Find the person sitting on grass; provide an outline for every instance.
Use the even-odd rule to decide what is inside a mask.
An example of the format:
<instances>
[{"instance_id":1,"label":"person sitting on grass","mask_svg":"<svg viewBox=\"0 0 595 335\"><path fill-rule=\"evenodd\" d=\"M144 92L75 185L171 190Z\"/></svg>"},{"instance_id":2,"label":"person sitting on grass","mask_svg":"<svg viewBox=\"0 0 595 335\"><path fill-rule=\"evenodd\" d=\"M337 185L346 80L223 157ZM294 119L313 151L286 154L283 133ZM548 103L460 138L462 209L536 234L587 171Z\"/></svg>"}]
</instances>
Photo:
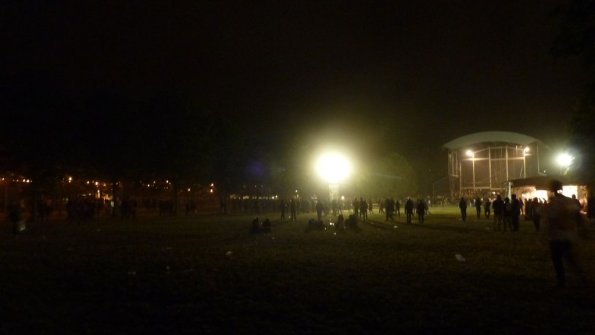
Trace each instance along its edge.
<instances>
[{"instance_id":1,"label":"person sitting on grass","mask_svg":"<svg viewBox=\"0 0 595 335\"><path fill-rule=\"evenodd\" d=\"M306 229L306 233L307 232L311 230L324 230L325 228L324 222L320 220L316 220L312 218L308 221L308 225Z\"/></svg>"}]
</instances>

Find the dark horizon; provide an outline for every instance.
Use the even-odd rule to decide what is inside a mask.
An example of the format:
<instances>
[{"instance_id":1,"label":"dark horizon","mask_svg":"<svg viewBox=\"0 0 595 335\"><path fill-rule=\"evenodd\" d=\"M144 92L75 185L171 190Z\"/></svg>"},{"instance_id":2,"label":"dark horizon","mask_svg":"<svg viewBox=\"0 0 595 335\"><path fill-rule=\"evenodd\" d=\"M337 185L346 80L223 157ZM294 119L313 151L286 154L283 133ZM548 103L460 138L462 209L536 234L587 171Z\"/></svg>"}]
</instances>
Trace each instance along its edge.
<instances>
[{"instance_id":1,"label":"dark horizon","mask_svg":"<svg viewBox=\"0 0 595 335\"><path fill-rule=\"evenodd\" d=\"M152 122L166 123L172 118L146 112L147 106L164 96L188 101L201 120L204 114L218 122L239 124L255 136L251 154L281 155L292 146L320 141L341 141L360 150L362 157L398 153L409 159L419 172L427 174L426 182L443 176L447 167L443 143L470 133L494 130L518 132L538 138L552 147L564 146L568 124L585 80L577 60L557 60L549 53L558 30L551 11L566 1L492 2L477 1L414 3L402 1L370 3L362 1L284 2L250 4L239 2L188 2L175 4L118 2L56 4L33 1L19 4L3 4L4 35L8 41L5 53L4 109L9 121L4 123L5 133L14 134L51 128L42 132L53 141L105 141L110 131L98 129L112 125L131 136L147 136L133 141L159 144L139 128ZM69 128L82 126L90 133L68 136ZM166 110L178 102L173 98L161 109ZM137 118L149 118L138 124Z\"/></svg>"}]
</instances>

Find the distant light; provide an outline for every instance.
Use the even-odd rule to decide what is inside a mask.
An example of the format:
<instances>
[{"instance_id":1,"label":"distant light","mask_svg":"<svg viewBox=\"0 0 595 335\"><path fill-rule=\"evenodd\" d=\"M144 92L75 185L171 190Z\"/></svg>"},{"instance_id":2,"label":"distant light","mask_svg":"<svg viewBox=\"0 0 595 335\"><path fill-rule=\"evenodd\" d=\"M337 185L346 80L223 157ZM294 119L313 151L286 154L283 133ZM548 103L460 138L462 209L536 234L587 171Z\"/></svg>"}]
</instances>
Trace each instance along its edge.
<instances>
[{"instance_id":1,"label":"distant light","mask_svg":"<svg viewBox=\"0 0 595 335\"><path fill-rule=\"evenodd\" d=\"M474 157L474 152L471 150L467 150L466 153L467 156L470 157Z\"/></svg>"},{"instance_id":2,"label":"distant light","mask_svg":"<svg viewBox=\"0 0 595 335\"><path fill-rule=\"evenodd\" d=\"M530 152L530 147L525 147L523 150L524 153L526 154Z\"/></svg>"},{"instance_id":3,"label":"distant light","mask_svg":"<svg viewBox=\"0 0 595 335\"><path fill-rule=\"evenodd\" d=\"M213 187L214 187L214 183L211 183L210 186Z\"/></svg>"},{"instance_id":4,"label":"distant light","mask_svg":"<svg viewBox=\"0 0 595 335\"><path fill-rule=\"evenodd\" d=\"M564 167L566 168L573 164L574 158L573 156L567 153L560 153L556 158L556 162L560 167Z\"/></svg>"},{"instance_id":5,"label":"distant light","mask_svg":"<svg viewBox=\"0 0 595 335\"><path fill-rule=\"evenodd\" d=\"M187 192L191 192L191 188L189 188L188 187Z\"/></svg>"},{"instance_id":6,"label":"distant light","mask_svg":"<svg viewBox=\"0 0 595 335\"><path fill-rule=\"evenodd\" d=\"M336 152L330 152L324 154L317 159L315 166L316 171L321 178L330 183L338 183L342 181L350 175L352 169L351 164L346 156L340 153Z\"/></svg>"}]
</instances>

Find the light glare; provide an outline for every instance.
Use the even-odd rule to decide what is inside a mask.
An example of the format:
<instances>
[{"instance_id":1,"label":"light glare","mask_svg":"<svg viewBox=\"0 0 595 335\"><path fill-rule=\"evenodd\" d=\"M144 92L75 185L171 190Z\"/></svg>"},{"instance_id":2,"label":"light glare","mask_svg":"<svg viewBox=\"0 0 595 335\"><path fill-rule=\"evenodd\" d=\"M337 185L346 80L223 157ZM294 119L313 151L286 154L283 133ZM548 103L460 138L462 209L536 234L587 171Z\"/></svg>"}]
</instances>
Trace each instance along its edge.
<instances>
[{"instance_id":1,"label":"light glare","mask_svg":"<svg viewBox=\"0 0 595 335\"><path fill-rule=\"evenodd\" d=\"M326 181L330 183L338 183L344 180L350 175L351 171L351 164L345 155L335 152L327 153L320 156L316 163L315 169L319 176Z\"/></svg>"},{"instance_id":2,"label":"light glare","mask_svg":"<svg viewBox=\"0 0 595 335\"><path fill-rule=\"evenodd\" d=\"M559 166L568 168L572 163L574 159L575 158L571 155L567 153L560 153L556 158L556 162Z\"/></svg>"}]
</instances>

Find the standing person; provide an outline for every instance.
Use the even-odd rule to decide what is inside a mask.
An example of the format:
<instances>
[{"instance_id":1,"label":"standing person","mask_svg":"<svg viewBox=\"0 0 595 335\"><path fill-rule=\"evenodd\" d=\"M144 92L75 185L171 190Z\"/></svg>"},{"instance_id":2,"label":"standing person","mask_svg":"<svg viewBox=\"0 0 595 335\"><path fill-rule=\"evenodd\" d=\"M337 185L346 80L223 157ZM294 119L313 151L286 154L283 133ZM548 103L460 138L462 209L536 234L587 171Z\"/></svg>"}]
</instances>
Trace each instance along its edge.
<instances>
[{"instance_id":1,"label":"standing person","mask_svg":"<svg viewBox=\"0 0 595 335\"><path fill-rule=\"evenodd\" d=\"M510 201L510 198L506 197L504 198L503 213L503 231L506 231L508 228L511 232L512 230L512 205Z\"/></svg>"},{"instance_id":2,"label":"standing person","mask_svg":"<svg viewBox=\"0 0 595 335\"><path fill-rule=\"evenodd\" d=\"M493 208L494 218L495 230L499 231L503 229L504 207L504 202L499 194L498 194L493 202L492 206Z\"/></svg>"},{"instance_id":3,"label":"standing person","mask_svg":"<svg viewBox=\"0 0 595 335\"><path fill-rule=\"evenodd\" d=\"M491 203L490 199L486 197L486 199L484 203L484 214L486 219L490 219L491 209Z\"/></svg>"},{"instance_id":4,"label":"standing person","mask_svg":"<svg viewBox=\"0 0 595 335\"><path fill-rule=\"evenodd\" d=\"M385 200L385 221L389 221L389 220L393 221L394 204L394 200L387 198Z\"/></svg>"},{"instance_id":5,"label":"standing person","mask_svg":"<svg viewBox=\"0 0 595 335\"><path fill-rule=\"evenodd\" d=\"M464 197L461 197L460 201L459 202L459 207L462 221L464 222L466 221L467 213L467 202Z\"/></svg>"},{"instance_id":6,"label":"standing person","mask_svg":"<svg viewBox=\"0 0 595 335\"><path fill-rule=\"evenodd\" d=\"M322 218L323 206L321 201L317 201L315 208L316 208L317 215L318 221L322 221Z\"/></svg>"},{"instance_id":7,"label":"standing person","mask_svg":"<svg viewBox=\"0 0 595 335\"><path fill-rule=\"evenodd\" d=\"M578 235L577 233L580 216L580 209L573 200L558 192L562 189L562 183L554 179L550 185L550 190L553 194L549 202L545 207L545 218L548 231L550 252L556 275L557 285L560 289L566 286L566 280L564 263L564 259L568 264L581 278L584 282L584 272L578 264L574 248Z\"/></svg>"},{"instance_id":8,"label":"standing person","mask_svg":"<svg viewBox=\"0 0 595 335\"><path fill-rule=\"evenodd\" d=\"M531 211L530 215L535 228L535 232L539 232L540 228L540 224L542 212L542 205L539 201L537 197L535 197L531 203L531 206L528 207Z\"/></svg>"},{"instance_id":9,"label":"standing person","mask_svg":"<svg viewBox=\"0 0 595 335\"><path fill-rule=\"evenodd\" d=\"M418 216L418 222L423 225L425 216L426 210L426 205L423 199L419 199L417 205L416 211Z\"/></svg>"},{"instance_id":10,"label":"standing person","mask_svg":"<svg viewBox=\"0 0 595 335\"><path fill-rule=\"evenodd\" d=\"M357 199L357 197L353 200L352 204L355 217L358 217L358 214L360 203Z\"/></svg>"},{"instance_id":11,"label":"standing person","mask_svg":"<svg viewBox=\"0 0 595 335\"><path fill-rule=\"evenodd\" d=\"M280 209L281 213L280 220L283 221L285 220L285 214L287 206L287 205L284 199L282 199L280 203Z\"/></svg>"},{"instance_id":12,"label":"standing person","mask_svg":"<svg viewBox=\"0 0 595 335\"><path fill-rule=\"evenodd\" d=\"M476 209L476 213L477 219L480 219L481 217L481 212L482 202L479 196L475 198L474 203Z\"/></svg>"},{"instance_id":13,"label":"standing person","mask_svg":"<svg viewBox=\"0 0 595 335\"><path fill-rule=\"evenodd\" d=\"M412 198L408 198L405 204L405 206L406 222L407 224L411 224L412 222L412 218L414 205L412 200L410 199Z\"/></svg>"},{"instance_id":14,"label":"standing person","mask_svg":"<svg viewBox=\"0 0 595 335\"><path fill-rule=\"evenodd\" d=\"M511 205L512 213L511 219L512 231L518 232L519 230L520 222L519 222L522 209L522 202L517 198L516 194L512 194L511 197Z\"/></svg>"},{"instance_id":15,"label":"standing person","mask_svg":"<svg viewBox=\"0 0 595 335\"><path fill-rule=\"evenodd\" d=\"M579 209L579 211L582 210L582 205L578 199L577 200L576 194L573 194L571 197L571 199L575 202Z\"/></svg>"},{"instance_id":16,"label":"standing person","mask_svg":"<svg viewBox=\"0 0 595 335\"><path fill-rule=\"evenodd\" d=\"M359 206L360 216L361 218L364 222L367 221L368 215L368 204L364 198L360 197L360 208Z\"/></svg>"},{"instance_id":17,"label":"standing person","mask_svg":"<svg viewBox=\"0 0 595 335\"><path fill-rule=\"evenodd\" d=\"M400 213L401 205L400 200L397 199L395 203L395 210L398 218L400 218Z\"/></svg>"},{"instance_id":18,"label":"standing person","mask_svg":"<svg viewBox=\"0 0 595 335\"><path fill-rule=\"evenodd\" d=\"M296 222L297 220L297 206L296 201L295 199L291 199L290 202L290 210L291 220L292 222Z\"/></svg>"},{"instance_id":19,"label":"standing person","mask_svg":"<svg viewBox=\"0 0 595 335\"><path fill-rule=\"evenodd\" d=\"M587 217L589 220L590 223L594 218L595 220L595 196L593 192L591 192L587 200Z\"/></svg>"}]
</instances>

